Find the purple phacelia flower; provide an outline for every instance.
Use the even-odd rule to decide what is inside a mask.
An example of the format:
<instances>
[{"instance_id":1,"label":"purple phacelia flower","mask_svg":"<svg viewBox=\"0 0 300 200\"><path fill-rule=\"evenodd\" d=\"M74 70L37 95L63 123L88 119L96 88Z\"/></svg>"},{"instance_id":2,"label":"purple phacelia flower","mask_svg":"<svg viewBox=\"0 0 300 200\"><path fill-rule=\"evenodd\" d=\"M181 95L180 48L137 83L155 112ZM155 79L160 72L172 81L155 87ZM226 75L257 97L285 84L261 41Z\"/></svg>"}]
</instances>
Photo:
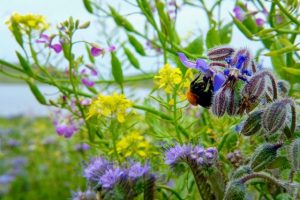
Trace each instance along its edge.
<instances>
[{"instance_id":1,"label":"purple phacelia flower","mask_svg":"<svg viewBox=\"0 0 300 200\"><path fill-rule=\"evenodd\" d=\"M112 167L112 164L105 159L103 158L99 157L91 160L91 161L84 170L84 172L83 176L91 183L95 183L97 184L100 180L101 176L105 173L106 170Z\"/></svg>"},{"instance_id":2,"label":"purple phacelia flower","mask_svg":"<svg viewBox=\"0 0 300 200\"><path fill-rule=\"evenodd\" d=\"M107 52L112 52L116 51L116 46L112 45L110 45L107 50L109 51Z\"/></svg>"},{"instance_id":3,"label":"purple phacelia flower","mask_svg":"<svg viewBox=\"0 0 300 200\"><path fill-rule=\"evenodd\" d=\"M128 174L129 178L134 180L145 175L145 174L149 172L150 166L147 164L146 163L143 167L140 163L134 163L128 170Z\"/></svg>"},{"instance_id":4,"label":"purple phacelia flower","mask_svg":"<svg viewBox=\"0 0 300 200\"><path fill-rule=\"evenodd\" d=\"M19 141L14 139L11 139L7 141L7 145L10 147L14 148L20 146L20 142Z\"/></svg>"},{"instance_id":5,"label":"purple phacelia flower","mask_svg":"<svg viewBox=\"0 0 300 200\"><path fill-rule=\"evenodd\" d=\"M86 151L90 149L90 146L88 144L84 143L80 144L78 144L75 146L75 150L81 152L82 152Z\"/></svg>"},{"instance_id":6,"label":"purple phacelia flower","mask_svg":"<svg viewBox=\"0 0 300 200\"><path fill-rule=\"evenodd\" d=\"M99 181L103 188L107 189L111 189L112 188L121 181L124 176L126 176L126 174L124 170L120 168L110 168L112 169L107 169L103 175L101 177Z\"/></svg>"},{"instance_id":7,"label":"purple phacelia flower","mask_svg":"<svg viewBox=\"0 0 300 200\"><path fill-rule=\"evenodd\" d=\"M187 145L180 145L178 144L168 150L165 154L165 163L171 165L176 164L179 160L184 159L189 153L190 155L191 150L191 146Z\"/></svg>"},{"instance_id":8,"label":"purple phacelia flower","mask_svg":"<svg viewBox=\"0 0 300 200\"><path fill-rule=\"evenodd\" d=\"M245 13L243 9L241 7L237 6L235 8L234 6L233 12L235 16L239 21L243 21L245 18Z\"/></svg>"},{"instance_id":9,"label":"purple phacelia flower","mask_svg":"<svg viewBox=\"0 0 300 200\"><path fill-rule=\"evenodd\" d=\"M70 138L77 130L77 127L73 124L67 124L63 123L61 124L57 124L56 127L56 131L58 135L63 136L66 138Z\"/></svg>"},{"instance_id":10,"label":"purple phacelia flower","mask_svg":"<svg viewBox=\"0 0 300 200\"><path fill-rule=\"evenodd\" d=\"M0 176L0 185L7 185L11 183L11 182L15 180L16 177L10 174L4 174Z\"/></svg>"}]
</instances>

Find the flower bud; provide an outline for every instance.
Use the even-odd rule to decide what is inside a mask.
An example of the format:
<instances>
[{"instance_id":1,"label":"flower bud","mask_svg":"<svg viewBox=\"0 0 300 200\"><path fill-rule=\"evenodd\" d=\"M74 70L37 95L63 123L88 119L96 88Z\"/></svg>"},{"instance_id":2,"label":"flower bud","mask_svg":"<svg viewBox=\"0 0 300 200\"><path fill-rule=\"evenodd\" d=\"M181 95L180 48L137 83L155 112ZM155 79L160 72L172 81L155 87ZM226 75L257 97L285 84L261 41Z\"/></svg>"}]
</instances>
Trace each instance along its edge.
<instances>
[{"instance_id":1,"label":"flower bud","mask_svg":"<svg viewBox=\"0 0 300 200\"><path fill-rule=\"evenodd\" d=\"M260 171L262 170L275 159L277 155L277 151L282 145L282 143L273 144L267 143L262 145L258 148L257 148L252 157L250 162L250 166L253 170L254 171Z\"/></svg>"},{"instance_id":2,"label":"flower bud","mask_svg":"<svg viewBox=\"0 0 300 200\"><path fill-rule=\"evenodd\" d=\"M237 179L243 177L245 175L252 173L252 169L248 166L240 166L240 167L236 169L233 173L231 177L231 179Z\"/></svg>"},{"instance_id":3,"label":"flower bud","mask_svg":"<svg viewBox=\"0 0 300 200\"><path fill-rule=\"evenodd\" d=\"M225 193L224 200L246 200L246 188L244 184L239 181L231 181L233 182L229 182Z\"/></svg>"},{"instance_id":4,"label":"flower bud","mask_svg":"<svg viewBox=\"0 0 300 200\"><path fill-rule=\"evenodd\" d=\"M300 140L299 138L295 140L291 143L289 151L289 159L293 170L296 171L300 171Z\"/></svg>"},{"instance_id":5,"label":"flower bud","mask_svg":"<svg viewBox=\"0 0 300 200\"><path fill-rule=\"evenodd\" d=\"M214 114L219 117L223 116L224 115L228 105L229 105L231 98L230 99L231 93L231 89L229 88L223 87L225 88L222 88L215 94L213 98L212 109L213 114Z\"/></svg>"},{"instance_id":6,"label":"flower bud","mask_svg":"<svg viewBox=\"0 0 300 200\"><path fill-rule=\"evenodd\" d=\"M248 98L246 99L251 99L255 102L258 99L265 93L266 83L265 77L260 73L256 73L256 74L252 76L252 77L249 81L244 87L242 90L241 94L242 96Z\"/></svg>"},{"instance_id":7,"label":"flower bud","mask_svg":"<svg viewBox=\"0 0 300 200\"><path fill-rule=\"evenodd\" d=\"M257 110L259 111L252 112L248 117L243 124L242 128L240 132L244 135L246 136L250 136L256 133L261 130L262 126L261 122L262 118L263 111L261 110Z\"/></svg>"},{"instance_id":8,"label":"flower bud","mask_svg":"<svg viewBox=\"0 0 300 200\"><path fill-rule=\"evenodd\" d=\"M208 53L208 57L210 60L217 61L224 61L225 58L231 56L231 55L234 51L234 49L230 47L222 46L221 47L217 47L209 50Z\"/></svg>"},{"instance_id":9,"label":"flower bud","mask_svg":"<svg viewBox=\"0 0 300 200\"><path fill-rule=\"evenodd\" d=\"M262 116L262 123L263 127L266 131L270 133L274 133L284 127L286 123L287 113L287 108L285 102L281 101L279 101L272 104L265 110Z\"/></svg>"}]
</instances>

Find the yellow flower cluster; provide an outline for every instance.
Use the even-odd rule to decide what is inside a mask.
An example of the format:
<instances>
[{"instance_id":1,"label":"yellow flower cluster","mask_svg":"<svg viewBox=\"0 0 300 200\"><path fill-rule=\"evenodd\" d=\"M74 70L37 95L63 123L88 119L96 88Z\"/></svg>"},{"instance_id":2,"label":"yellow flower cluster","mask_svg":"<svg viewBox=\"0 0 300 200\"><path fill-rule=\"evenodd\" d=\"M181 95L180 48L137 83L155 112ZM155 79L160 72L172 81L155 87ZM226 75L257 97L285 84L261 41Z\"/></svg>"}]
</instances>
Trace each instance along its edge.
<instances>
[{"instance_id":1,"label":"yellow flower cluster","mask_svg":"<svg viewBox=\"0 0 300 200\"><path fill-rule=\"evenodd\" d=\"M126 99L125 95L121 94L114 93L113 95L98 95L96 99L92 102L89 108L88 117L89 118L93 116L115 117L117 117L117 120L121 123L125 121L126 110L131 107L132 107L133 103L130 100Z\"/></svg>"},{"instance_id":2,"label":"yellow flower cluster","mask_svg":"<svg viewBox=\"0 0 300 200\"><path fill-rule=\"evenodd\" d=\"M150 144L139 132L135 131L131 132L131 133L124 137L118 142L117 143L116 148L117 146L117 152L125 157L125 158L136 155L143 158L146 157L150 150Z\"/></svg>"},{"instance_id":3,"label":"yellow flower cluster","mask_svg":"<svg viewBox=\"0 0 300 200\"><path fill-rule=\"evenodd\" d=\"M18 13L13 13L9 19L5 22L9 29L12 30L13 25L15 25L24 30L33 30L31 29L38 30L44 30L48 28L49 26L49 25L46 21L44 16L43 15L29 14L22 15Z\"/></svg>"},{"instance_id":4,"label":"yellow flower cluster","mask_svg":"<svg viewBox=\"0 0 300 200\"><path fill-rule=\"evenodd\" d=\"M189 69L188 69L183 77L181 70L178 68L172 68L170 64L165 64L163 68L159 70L158 74L154 78L155 82L159 87L164 89L166 93L170 94L174 92L176 89L176 93L180 96L181 101L185 99L185 93L188 88L189 88L191 79L192 79L193 75L191 70Z\"/></svg>"}]
</instances>

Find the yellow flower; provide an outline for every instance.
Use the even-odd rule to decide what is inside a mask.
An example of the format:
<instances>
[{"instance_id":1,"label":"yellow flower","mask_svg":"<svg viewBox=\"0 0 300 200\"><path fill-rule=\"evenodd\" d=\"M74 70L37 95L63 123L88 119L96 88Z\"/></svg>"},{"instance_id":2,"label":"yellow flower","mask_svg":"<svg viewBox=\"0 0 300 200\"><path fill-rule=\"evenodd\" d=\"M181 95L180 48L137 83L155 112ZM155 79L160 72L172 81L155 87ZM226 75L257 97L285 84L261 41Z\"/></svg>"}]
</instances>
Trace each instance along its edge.
<instances>
[{"instance_id":1,"label":"yellow flower","mask_svg":"<svg viewBox=\"0 0 300 200\"><path fill-rule=\"evenodd\" d=\"M185 100L186 98L185 92L188 90L190 86L190 82L193 77L193 75L191 69L187 70L184 76L183 77L182 73L179 68L173 68L169 65L171 64L166 64L163 68L159 70L158 74L154 78L155 82L159 87L160 88L164 89L166 93L170 94L174 92L175 91L178 96L179 96L181 101ZM169 105L174 105L174 99L169 100Z\"/></svg>"},{"instance_id":2,"label":"yellow flower","mask_svg":"<svg viewBox=\"0 0 300 200\"><path fill-rule=\"evenodd\" d=\"M96 100L92 101L92 102L89 108L89 110L87 118L89 118L93 116L101 116L108 117L112 116L117 118L117 120L121 123L125 121L126 112L128 108L132 107L133 103L130 100L126 99L125 95L121 94L114 93L113 95L98 95Z\"/></svg>"},{"instance_id":3,"label":"yellow flower","mask_svg":"<svg viewBox=\"0 0 300 200\"><path fill-rule=\"evenodd\" d=\"M116 149L117 147L117 152L125 157L125 158L128 157L136 155L143 158L146 157L150 150L151 145L150 144L139 132L135 131L132 132L124 137L118 142L117 141Z\"/></svg>"},{"instance_id":4,"label":"yellow flower","mask_svg":"<svg viewBox=\"0 0 300 200\"><path fill-rule=\"evenodd\" d=\"M45 29L49 28L49 24L46 21L44 16L42 15L38 15L29 13L29 14L22 15L18 13L13 13L11 16L5 23L11 31L12 29L13 31L13 26L16 26L21 29L26 31L27 30L45 30Z\"/></svg>"}]
</instances>

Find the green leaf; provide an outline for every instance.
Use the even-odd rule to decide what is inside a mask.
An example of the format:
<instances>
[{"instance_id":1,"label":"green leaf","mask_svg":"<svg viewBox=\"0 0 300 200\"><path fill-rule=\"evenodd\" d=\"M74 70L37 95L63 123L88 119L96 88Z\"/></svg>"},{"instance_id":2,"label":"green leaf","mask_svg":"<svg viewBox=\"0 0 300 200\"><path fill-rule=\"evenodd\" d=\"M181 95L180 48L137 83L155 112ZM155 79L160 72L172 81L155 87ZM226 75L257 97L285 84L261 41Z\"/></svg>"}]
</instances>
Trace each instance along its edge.
<instances>
[{"instance_id":1,"label":"green leaf","mask_svg":"<svg viewBox=\"0 0 300 200\"><path fill-rule=\"evenodd\" d=\"M124 51L129 61L136 69L140 69L140 65L138 60L137 59L133 54L128 48L124 47Z\"/></svg>"},{"instance_id":2,"label":"green leaf","mask_svg":"<svg viewBox=\"0 0 300 200\"><path fill-rule=\"evenodd\" d=\"M95 64L95 60L91 53L90 46L86 44L85 47L88 54L89 61L94 64Z\"/></svg>"},{"instance_id":3,"label":"green leaf","mask_svg":"<svg viewBox=\"0 0 300 200\"><path fill-rule=\"evenodd\" d=\"M30 75L28 76L33 76L34 74L31 68L31 67L24 57L22 57L22 55L18 52L16 50L16 54L20 63L20 64L24 70L26 74Z\"/></svg>"},{"instance_id":4,"label":"green leaf","mask_svg":"<svg viewBox=\"0 0 300 200\"><path fill-rule=\"evenodd\" d=\"M111 58L112 74L113 76L115 81L119 84L122 85L122 84L124 80L123 73L120 61L119 60L114 52L111 52Z\"/></svg>"},{"instance_id":5,"label":"green leaf","mask_svg":"<svg viewBox=\"0 0 300 200\"><path fill-rule=\"evenodd\" d=\"M232 33L233 23L231 22L225 25L221 28L219 33L220 37L220 40L221 44L226 44L230 43L232 35Z\"/></svg>"},{"instance_id":6,"label":"green leaf","mask_svg":"<svg viewBox=\"0 0 300 200\"><path fill-rule=\"evenodd\" d=\"M188 52L192 54L202 55L203 51L204 51L203 42L202 36L200 36L196 38L190 43L189 42L188 46L184 49Z\"/></svg>"},{"instance_id":7,"label":"green leaf","mask_svg":"<svg viewBox=\"0 0 300 200\"><path fill-rule=\"evenodd\" d=\"M88 12L92 14L93 13L93 9L91 4L91 0L83 0L83 3L85 8Z\"/></svg>"},{"instance_id":8,"label":"green leaf","mask_svg":"<svg viewBox=\"0 0 300 200\"><path fill-rule=\"evenodd\" d=\"M34 80L33 79L30 79L26 80L26 81L29 86L31 91L35 97L38 101L40 103L44 105L48 104L47 103L45 98L40 91L34 82Z\"/></svg>"},{"instance_id":9,"label":"green leaf","mask_svg":"<svg viewBox=\"0 0 300 200\"><path fill-rule=\"evenodd\" d=\"M16 23L12 23L12 32L18 44L22 47L23 47L23 41L22 34L20 30L18 25Z\"/></svg>"},{"instance_id":10,"label":"green leaf","mask_svg":"<svg viewBox=\"0 0 300 200\"><path fill-rule=\"evenodd\" d=\"M286 72L293 75L300 76L300 69L293 68L289 67L283 67L282 69Z\"/></svg>"},{"instance_id":11,"label":"green leaf","mask_svg":"<svg viewBox=\"0 0 300 200\"><path fill-rule=\"evenodd\" d=\"M212 27L207 33L206 38L206 47L209 49L213 47L221 44L220 40L220 36L218 31L214 28L216 27Z\"/></svg>"},{"instance_id":12,"label":"green leaf","mask_svg":"<svg viewBox=\"0 0 300 200\"><path fill-rule=\"evenodd\" d=\"M146 54L144 50L144 48L142 44L133 36L129 34L128 35L128 39L130 43L140 55L145 56Z\"/></svg>"},{"instance_id":13,"label":"green leaf","mask_svg":"<svg viewBox=\"0 0 300 200\"><path fill-rule=\"evenodd\" d=\"M269 169L277 169L275 168L286 169L290 167L290 166L289 162L287 158L283 156L279 156L266 167Z\"/></svg>"}]
</instances>

